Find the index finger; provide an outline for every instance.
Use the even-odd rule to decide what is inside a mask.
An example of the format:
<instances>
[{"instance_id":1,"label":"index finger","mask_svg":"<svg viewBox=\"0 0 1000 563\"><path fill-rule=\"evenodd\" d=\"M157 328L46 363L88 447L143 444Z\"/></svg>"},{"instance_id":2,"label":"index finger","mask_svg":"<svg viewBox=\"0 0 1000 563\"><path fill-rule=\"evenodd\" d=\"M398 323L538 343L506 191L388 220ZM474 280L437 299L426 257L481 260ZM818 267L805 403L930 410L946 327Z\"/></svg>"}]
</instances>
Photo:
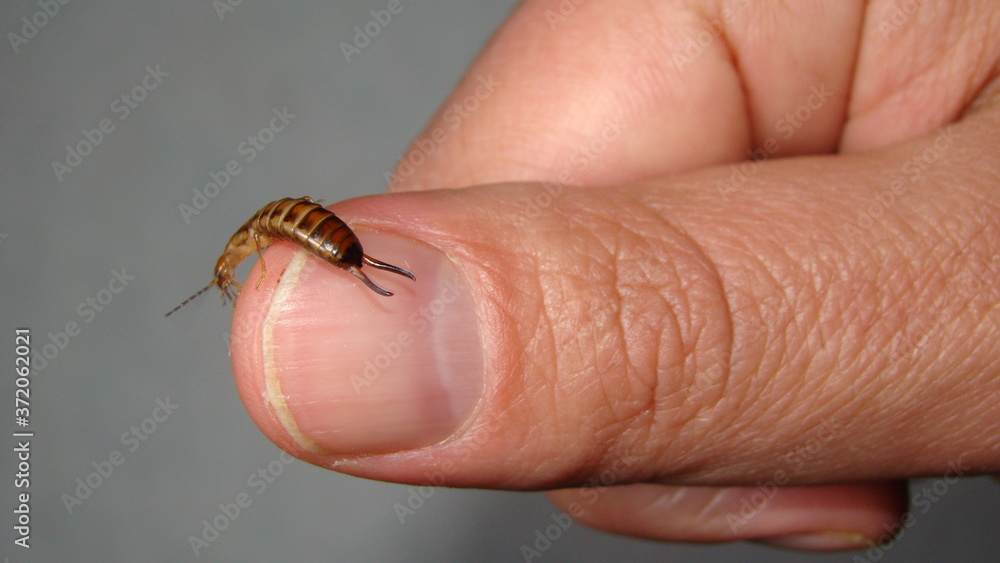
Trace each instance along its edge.
<instances>
[{"instance_id":1,"label":"index finger","mask_svg":"<svg viewBox=\"0 0 1000 563\"><path fill-rule=\"evenodd\" d=\"M816 3L751 3L744 0L652 2L637 0L570 2L530 0L522 4L488 44L463 79L401 159L390 181L391 191L409 191L523 180L576 185L624 184L709 165L799 155L866 150L917 137L958 119L995 72L988 3L964 2L921 5L917 13L901 12L895 1Z\"/></svg>"}]
</instances>

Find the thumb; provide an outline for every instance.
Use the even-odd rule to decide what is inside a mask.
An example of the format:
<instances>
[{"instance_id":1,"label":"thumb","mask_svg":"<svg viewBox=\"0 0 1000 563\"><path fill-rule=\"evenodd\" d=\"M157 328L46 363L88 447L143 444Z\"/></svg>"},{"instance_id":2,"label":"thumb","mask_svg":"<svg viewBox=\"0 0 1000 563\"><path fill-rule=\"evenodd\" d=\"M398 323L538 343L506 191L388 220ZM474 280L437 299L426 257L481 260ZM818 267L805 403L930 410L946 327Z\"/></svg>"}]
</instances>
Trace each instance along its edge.
<instances>
[{"instance_id":1,"label":"thumb","mask_svg":"<svg viewBox=\"0 0 1000 563\"><path fill-rule=\"evenodd\" d=\"M1000 343L995 311L1000 298L981 283L1000 243L996 186L988 174L963 174L962 190L946 190L956 171L979 169L996 124L969 120L945 132L868 155L796 159L756 164L738 188L724 193L701 188L729 180L731 169L713 169L633 188L564 190L539 184L507 185L362 198L337 205L335 211L355 228L369 255L415 272L416 283L378 270L368 273L396 296L379 297L347 274L285 244L276 245L264 255L269 273L257 292L248 283L234 317L232 354L238 385L253 419L277 445L312 463L371 478L401 482L522 489L547 489L585 484L598 475L613 475L613 482L742 485L783 472L789 485L998 470L1000 403L980 400L1000 393L994 350Z\"/></svg>"}]
</instances>

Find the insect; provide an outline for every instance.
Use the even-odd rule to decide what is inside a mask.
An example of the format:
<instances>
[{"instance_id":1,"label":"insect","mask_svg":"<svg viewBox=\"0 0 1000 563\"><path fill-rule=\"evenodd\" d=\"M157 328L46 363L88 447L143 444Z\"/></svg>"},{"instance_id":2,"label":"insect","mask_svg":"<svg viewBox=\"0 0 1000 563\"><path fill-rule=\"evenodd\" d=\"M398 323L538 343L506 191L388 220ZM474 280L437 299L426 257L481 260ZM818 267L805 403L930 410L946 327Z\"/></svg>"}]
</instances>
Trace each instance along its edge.
<instances>
[{"instance_id":1,"label":"insect","mask_svg":"<svg viewBox=\"0 0 1000 563\"><path fill-rule=\"evenodd\" d=\"M288 241L300 246L325 262L346 270L358 278L368 287L380 295L389 296L394 294L373 283L361 270L364 264L401 275L415 281L415 276L408 270L379 261L365 254L357 236L341 219L309 197L285 198L269 203L258 211L232 235L216 265L214 279L210 283L167 313L166 318L214 286L222 291L223 303L234 301L242 287L233 274L236 266L253 253L257 252L261 266L261 275L254 287L258 288L266 273L265 265L261 252L276 240Z\"/></svg>"}]
</instances>

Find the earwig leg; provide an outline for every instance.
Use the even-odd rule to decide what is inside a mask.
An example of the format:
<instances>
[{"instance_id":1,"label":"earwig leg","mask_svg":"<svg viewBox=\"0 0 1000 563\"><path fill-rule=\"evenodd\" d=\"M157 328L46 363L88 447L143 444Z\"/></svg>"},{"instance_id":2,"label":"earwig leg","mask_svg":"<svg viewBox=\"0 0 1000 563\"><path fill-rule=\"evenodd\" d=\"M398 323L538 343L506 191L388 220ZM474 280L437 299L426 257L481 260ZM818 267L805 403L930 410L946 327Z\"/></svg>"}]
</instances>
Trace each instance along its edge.
<instances>
[{"instance_id":1,"label":"earwig leg","mask_svg":"<svg viewBox=\"0 0 1000 563\"><path fill-rule=\"evenodd\" d=\"M377 293L384 296L391 296L394 294L376 285L363 273L355 267L351 267L346 269L361 280L364 284Z\"/></svg>"},{"instance_id":2,"label":"earwig leg","mask_svg":"<svg viewBox=\"0 0 1000 563\"><path fill-rule=\"evenodd\" d=\"M242 287L240 283L233 281L222 291L222 300L224 306L231 302L235 305L235 301L239 294Z\"/></svg>"},{"instance_id":3,"label":"earwig leg","mask_svg":"<svg viewBox=\"0 0 1000 563\"><path fill-rule=\"evenodd\" d=\"M242 289L242 284L234 280L229 283L229 285L226 290L226 296L229 301L235 306L235 302L239 295Z\"/></svg>"},{"instance_id":4,"label":"earwig leg","mask_svg":"<svg viewBox=\"0 0 1000 563\"><path fill-rule=\"evenodd\" d=\"M258 233L254 232L253 235L256 246L258 256L261 267L261 274L257 281L255 285L255 289L258 289L260 284L263 280L266 274L265 262L264 262L260 245L260 238Z\"/></svg>"},{"instance_id":5,"label":"earwig leg","mask_svg":"<svg viewBox=\"0 0 1000 563\"><path fill-rule=\"evenodd\" d=\"M363 255L363 261L373 267L395 273L409 278L410 279L415 281L415 275L409 271L399 267L388 264L372 258L367 255Z\"/></svg>"}]
</instances>

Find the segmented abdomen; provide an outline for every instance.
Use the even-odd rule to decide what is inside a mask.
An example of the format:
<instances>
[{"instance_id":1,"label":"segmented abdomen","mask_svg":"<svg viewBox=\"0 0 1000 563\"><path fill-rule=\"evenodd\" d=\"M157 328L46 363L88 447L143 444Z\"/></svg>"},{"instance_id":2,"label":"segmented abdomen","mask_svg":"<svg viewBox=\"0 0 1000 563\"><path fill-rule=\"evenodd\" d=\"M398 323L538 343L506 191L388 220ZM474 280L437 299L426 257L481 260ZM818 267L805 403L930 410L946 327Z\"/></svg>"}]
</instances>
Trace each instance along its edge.
<instances>
[{"instance_id":1,"label":"segmented abdomen","mask_svg":"<svg viewBox=\"0 0 1000 563\"><path fill-rule=\"evenodd\" d=\"M305 198L285 198L269 204L260 210L250 222L255 226L258 232L272 239L288 241L301 246L313 254L332 264L341 266L356 265L361 256L353 257L352 247L360 244L357 237L347 225L333 213L312 200ZM346 258L348 263L341 264Z\"/></svg>"}]
</instances>

